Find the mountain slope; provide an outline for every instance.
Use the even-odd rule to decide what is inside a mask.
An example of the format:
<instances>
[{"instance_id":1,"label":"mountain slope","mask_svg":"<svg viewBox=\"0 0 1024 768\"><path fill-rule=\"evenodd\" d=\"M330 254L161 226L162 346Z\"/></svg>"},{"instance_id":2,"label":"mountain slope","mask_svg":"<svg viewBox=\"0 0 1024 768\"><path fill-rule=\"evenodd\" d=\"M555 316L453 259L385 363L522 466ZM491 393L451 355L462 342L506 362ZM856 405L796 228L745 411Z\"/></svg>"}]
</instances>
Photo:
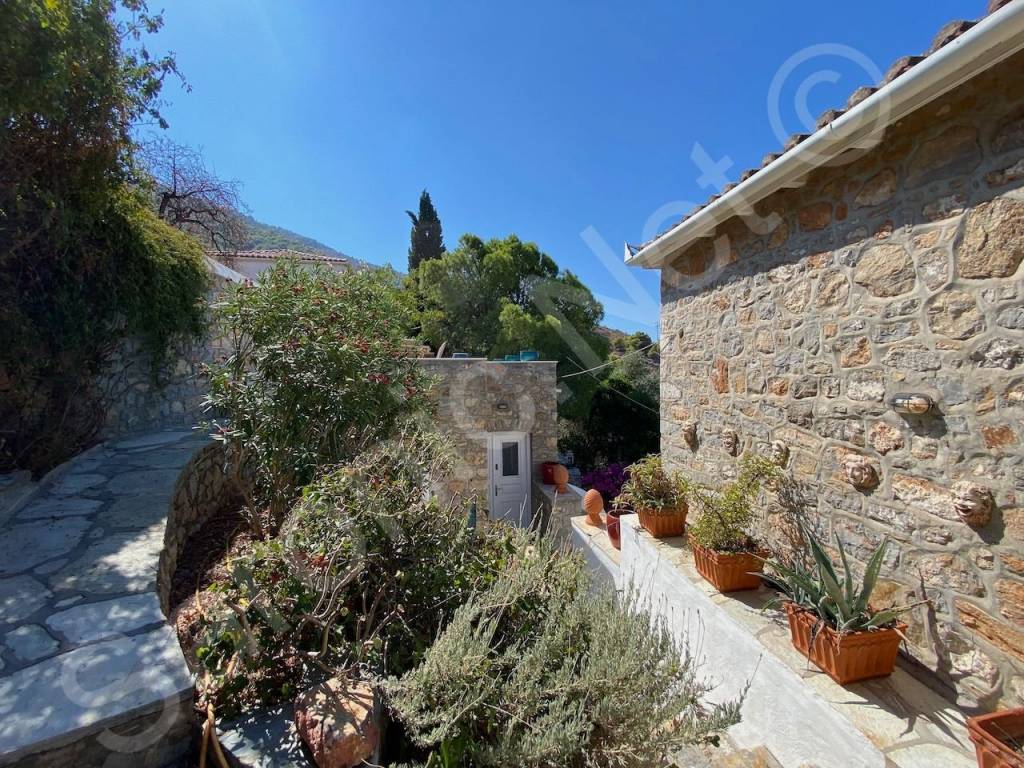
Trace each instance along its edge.
<instances>
[{"instance_id":1,"label":"mountain slope","mask_svg":"<svg viewBox=\"0 0 1024 768\"><path fill-rule=\"evenodd\" d=\"M241 218L248 232L248 236L241 249L248 250L266 250L289 249L318 253L330 256L346 258L356 266L365 267L371 267L375 266L330 247L312 238L294 232L284 228L261 222L248 215L242 215Z\"/></svg>"}]
</instances>

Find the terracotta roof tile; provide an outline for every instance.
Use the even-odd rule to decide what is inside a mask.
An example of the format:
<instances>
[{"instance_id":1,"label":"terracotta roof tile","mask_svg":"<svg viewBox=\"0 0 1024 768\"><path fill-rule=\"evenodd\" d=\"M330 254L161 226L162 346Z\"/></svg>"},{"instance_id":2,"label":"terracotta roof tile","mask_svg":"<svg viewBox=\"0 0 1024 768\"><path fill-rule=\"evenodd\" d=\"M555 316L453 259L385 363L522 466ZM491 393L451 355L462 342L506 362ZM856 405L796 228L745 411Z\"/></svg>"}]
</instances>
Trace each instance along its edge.
<instances>
[{"instance_id":1,"label":"terracotta roof tile","mask_svg":"<svg viewBox=\"0 0 1024 768\"><path fill-rule=\"evenodd\" d=\"M804 133L798 133L790 136L784 146L784 152L788 151L809 137L810 134Z\"/></svg>"},{"instance_id":2,"label":"terracotta roof tile","mask_svg":"<svg viewBox=\"0 0 1024 768\"><path fill-rule=\"evenodd\" d=\"M211 254L223 258L242 258L276 260L282 258L294 258L307 261L321 261L333 263L347 263L348 259L315 252L300 251L292 249L263 249L257 250L239 251Z\"/></svg>"},{"instance_id":3,"label":"terracotta roof tile","mask_svg":"<svg viewBox=\"0 0 1024 768\"><path fill-rule=\"evenodd\" d=\"M961 35L975 25L976 22L970 21L957 20L947 23L936 35L927 54L933 53Z\"/></svg>"},{"instance_id":4,"label":"terracotta roof tile","mask_svg":"<svg viewBox=\"0 0 1024 768\"><path fill-rule=\"evenodd\" d=\"M963 34L977 23L976 21L953 20L944 25L936 35L928 51L922 55L910 55L901 57L890 65L882 81L875 86L863 86L856 89L849 97L843 109L827 109L816 120L816 130L822 130L830 123L877 91L879 87L889 83L915 66L928 56ZM738 178L741 183L751 178L759 171L808 138L810 134L793 134L786 142L782 152L772 152L765 155L759 168L753 168L742 171ZM735 187L738 183L730 183L719 193L712 196L703 204L696 207L664 231L642 245L636 246L627 244L630 254L635 253L659 239L676 226L691 217L727 192ZM1008 4L1012 0L989 0L987 14L991 14Z\"/></svg>"},{"instance_id":5,"label":"terracotta roof tile","mask_svg":"<svg viewBox=\"0 0 1024 768\"><path fill-rule=\"evenodd\" d=\"M891 82L919 63L924 60L925 56L904 56L894 62L886 73L883 82L887 84Z\"/></svg>"},{"instance_id":6,"label":"terracotta roof tile","mask_svg":"<svg viewBox=\"0 0 1024 768\"><path fill-rule=\"evenodd\" d=\"M875 92L877 88L869 86L863 86L858 88L851 94L846 103L845 108L847 111L863 101Z\"/></svg>"},{"instance_id":7,"label":"terracotta roof tile","mask_svg":"<svg viewBox=\"0 0 1024 768\"><path fill-rule=\"evenodd\" d=\"M845 112L845 110L839 109L828 109L819 116L816 122L816 128L820 130L839 117Z\"/></svg>"}]
</instances>

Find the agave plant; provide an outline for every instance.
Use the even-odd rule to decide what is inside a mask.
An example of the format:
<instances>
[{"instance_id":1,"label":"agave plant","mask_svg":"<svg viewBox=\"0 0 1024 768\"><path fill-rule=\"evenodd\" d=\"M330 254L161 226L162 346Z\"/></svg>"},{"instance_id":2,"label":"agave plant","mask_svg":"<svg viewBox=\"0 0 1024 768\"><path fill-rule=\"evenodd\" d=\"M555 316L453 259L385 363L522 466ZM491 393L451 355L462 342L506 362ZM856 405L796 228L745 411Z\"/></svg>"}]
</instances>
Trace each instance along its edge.
<instances>
[{"instance_id":1,"label":"agave plant","mask_svg":"<svg viewBox=\"0 0 1024 768\"><path fill-rule=\"evenodd\" d=\"M768 607L782 601L789 601L816 614L821 621L840 633L866 631L891 625L899 615L913 606L895 607L874 611L870 608L870 599L875 587L888 543L887 538L876 548L869 559L862 579L857 580L850 567L843 543L837 533L835 539L842 566L841 577L820 541L801 524L802 534L808 543L812 559L812 567L788 566L777 561L768 561L766 565L772 570L762 576L767 583L780 591L784 597L771 602Z\"/></svg>"}]
</instances>

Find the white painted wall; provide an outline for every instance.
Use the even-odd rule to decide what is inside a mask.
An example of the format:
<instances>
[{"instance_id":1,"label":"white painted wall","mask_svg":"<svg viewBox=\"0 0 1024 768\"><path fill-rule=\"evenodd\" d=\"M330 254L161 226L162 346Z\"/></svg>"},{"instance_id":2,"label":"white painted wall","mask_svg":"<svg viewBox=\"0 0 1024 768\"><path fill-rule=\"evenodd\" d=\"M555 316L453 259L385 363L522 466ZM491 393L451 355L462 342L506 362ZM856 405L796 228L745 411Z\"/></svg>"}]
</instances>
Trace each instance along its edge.
<instances>
[{"instance_id":1,"label":"white painted wall","mask_svg":"<svg viewBox=\"0 0 1024 768\"><path fill-rule=\"evenodd\" d=\"M573 546L582 548L595 576L603 580L614 579L622 590L635 590L642 605L656 617L663 619L674 635L702 660L702 673L717 686L708 699L719 702L736 698L747 687L741 722L728 731L730 740L741 749L765 746L785 768L816 766L820 768L885 768L885 757L861 732L756 639L757 638L696 585L665 555L666 547L656 547L640 530L636 515L622 516L621 565L617 570L605 554L579 531L574 529Z\"/></svg>"}]
</instances>

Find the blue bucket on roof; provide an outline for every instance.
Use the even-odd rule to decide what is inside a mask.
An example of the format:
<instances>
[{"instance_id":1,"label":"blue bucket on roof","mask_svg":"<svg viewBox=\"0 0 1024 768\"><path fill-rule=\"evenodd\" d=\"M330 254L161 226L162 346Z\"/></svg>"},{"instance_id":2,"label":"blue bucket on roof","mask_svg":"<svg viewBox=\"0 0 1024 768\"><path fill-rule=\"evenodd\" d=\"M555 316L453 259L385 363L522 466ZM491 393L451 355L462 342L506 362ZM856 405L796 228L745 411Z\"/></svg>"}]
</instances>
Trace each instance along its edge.
<instances>
[{"instance_id":1,"label":"blue bucket on roof","mask_svg":"<svg viewBox=\"0 0 1024 768\"><path fill-rule=\"evenodd\" d=\"M522 361L537 361L539 358L539 352L536 350L521 350L519 354L519 359Z\"/></svg>"}]
</instances>

